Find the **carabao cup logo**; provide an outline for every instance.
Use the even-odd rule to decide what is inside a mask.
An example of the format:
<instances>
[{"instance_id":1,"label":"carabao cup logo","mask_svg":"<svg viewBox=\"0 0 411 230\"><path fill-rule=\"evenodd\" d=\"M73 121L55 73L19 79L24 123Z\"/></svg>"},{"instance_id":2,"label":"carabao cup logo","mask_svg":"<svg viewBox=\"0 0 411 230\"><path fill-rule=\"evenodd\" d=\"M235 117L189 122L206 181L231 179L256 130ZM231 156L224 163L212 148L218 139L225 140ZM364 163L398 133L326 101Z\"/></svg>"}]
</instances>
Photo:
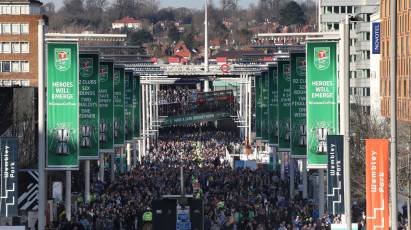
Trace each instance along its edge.
<instances>
[{"instance_id":1,"label":"carabao cup logo","mask_svg":"<svg viewBox=\"0 0 411 230\"><path fill-rule=\"evenodd\" d=\"M71 49L67 48L57 48L54 50L55 58L55 68L59 71L66 71L70 69L71 67L71 59L72 54L71 53Z\"/></svg>"},{"instance_id":2,"label":"carabao cup logo","mask_svg":"<svg viewBox=\"0 0 411 230\"><path fill-rule=\"evenodd\" d=\"M89 58L81 58L80 61L80 75L87 78L92 76L93 74L93 59Z\"/></svg>"},{"instance_id":3,"label":"carabao cup logo","mask_svg":"<svg viewBox=\"0 0 411 230\"><path fill-rule=\"evenodd\" d=\"M108 66L106 65L102 65L101 64L99 73L100 81L101 82L106 82L108 79Z\"/></svg>"},{"instance_id":4,"label":"carabao cup logo","mask_svg":"<svg viewBox=\"0 0 411 230\"><path fill-rule=\"evenodd\" d=\"M316 47L314 50L314 64L316 68L317 69L321 71L324 70L328 69L330 65L330 47Z\"/></svg>"}]
</instances>

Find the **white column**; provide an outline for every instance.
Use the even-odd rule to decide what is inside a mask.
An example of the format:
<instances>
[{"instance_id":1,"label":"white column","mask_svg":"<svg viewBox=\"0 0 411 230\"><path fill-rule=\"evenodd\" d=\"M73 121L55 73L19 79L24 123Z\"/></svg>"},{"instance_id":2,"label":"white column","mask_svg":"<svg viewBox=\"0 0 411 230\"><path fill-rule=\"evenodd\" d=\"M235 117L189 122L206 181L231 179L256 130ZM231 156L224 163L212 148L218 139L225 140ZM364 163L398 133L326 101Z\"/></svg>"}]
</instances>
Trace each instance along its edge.
<instances>
[{"instance_id":1,"label":"white column","mask_svg":"<svg viewBox=\"0 0 411 230\"><path fill-rule=\"evenodd\" d=\"M71 221L71 171L65 171L66 178L65 189L65 208L66 216L68 221Z\"/></svg>"},{"instance_id":2,"label":"white column","mask_svg":"<svg viewBox=\"0 0 411 230\"><path fill-rule=\"evenodd\" d=\"M141 93L142 99L141 98L142 108L142 114L141 112L142 118L142 134L143 132L142 138L143 136L141 146L142 147L141 152L139 157L141 157L141 155L145 155L146 137L146 100L145 89L145 85L143 84L141 84L141 89L142 95Z\"/></svg>"},{"instance_id":3,"label":"white column","mask_svg":"<svg viewBox=\"0 0 411 230\"><path fill-rule=\"evenodd\" d=\"M204 80L204 92L209 92L210 91L209 80Z\"/></svg>"},{"instance_id":4,"label":"white column","mask_svg":"<svg viewBox=\"0 0 411 230\"><path fill-rule=\"evenodd\" d=\"M248 80L248 93L247 91L248 97L248 130L249 138L248 140L251 145L252 142L251 134L252 132L252 97L252 93L251 95L252 89L252 80L251 76L246 75Z\"/></svg>"},{"instance_id":5,"label":"white column","mask_svg":"<svg viewBox=\"0 0 411 230\"><path fill-rule=\"evenodd\" d=\"M285 174L284 159L284 154L281 152L277 152L277 157L278 155L281 160L280 168L281 168L280 170L281 180L284 180L285 178Z\"/></svg>"},{"instance_id":6,"label":"white column","mask_svg":"<svg viewBox=\"0 0 411 230\"><path fill-rule=\"evenodd\" d=\"M99 180L102 182L104 182L104 159L105 161L104 157L104 153L100 153L99 168Z\"/></svg>"},{"instance_id":7,"label":"white column","mask_svg":"<svg viewBox=\"0 0 411 230\"><path fill-rule=\"evenodd\" d=\"M196 83L196 87L197 91L201 91L201 83Z\"/></svg>"},{"instance_id":8,"label":"white column","mask_svg":"<svg viewBox=\"0 0 411 230\"><path fill-rule=\"evenodd\" d=\"M143 145L143 140L138 140L138 147L139 145L138 151L139 149L138 154L138 160L141 165L142 160L143 148L144 148Z\"/></svg>"},{"instance_id":9,"label":"white column","mask_svg":"<svg viewBox=\"0 0 411 230\"><path fill-rule=\"evenodd\" d=\"M151 136L148 134L150 134L151 124L151 120L152 116L151 111L151 106L150 99L151 101L150 92L150 85L147 84L146 87L146 92L145 90L146 96L146 114L147 112L146 121L146 134L147 132L146 141L146 145L145 154L147 154L147 150L151 149L150 148L150 140Z\"/></svg>"},{"instance_id":10,"label":"white column","mask_svg":"<svg viewBox=\"0 0 411 230\"><path fill-rule=\"evenodd\" d=\"M290 199L292 200L294 199L295 189L295 167L294 162L295 160L291 158L289 158L289 175L290 179L289 179Z\"/></svg>"},{"instance_id":11,"label":"white column","mask_svg":"<svg viewBox=\"0 0 411 230\"><path fill-rule=\"evenodd\" d=\"M131 143L127 143L126 145L127 161L127 171L130 171L132 166L132 156L131 158L132 152L131 147ZM134 158L134 153L133 155L133 160Z\"/></svg>"},{"instance_id":12,"label":"white column","mask_svg":"<svg viewBox=\"0 0 411 230\"><path fill-rule=\"evenodd\" d=\"M308 187L307 178L308 180L307 175L307 159L302 159L302 181L303 189L302 193L303 195L303 199L307 199L308 197Z\"/></svg>"},{"instance_id":13,"label":"white column","mask_svg":"<svg viewBox=\"0 0 411 230\"><path fill-rule=\"evenodd\" d=\"M84 160L84 165L85 183L85 189L84 198L86 203L89 203L90 201L90 160L86 160L85 162Z\"/></svg>"},{"instance_id":14,"label":"white column","mask_svg":"<svg viewBox=\"0 0 411 230\"><path fill-rule=\"evenodd\" d=\"M45 169L46 160L45 158L46 154L45 143L45 117L46 113L45 106L45 95L44 72L44 67L45 63L44 54L44 26L45 24L43 19L40 19L38 26L38 90L38 154L39 187L38 224L38 230L45 230L46 200L47 178L47 173Z\"/></svg>"},{"instance_id":15,"label":"white column","mask_svg":"<svg viewBox=\"0 0 411 230\"><path fill-rule=\"evenodd\" d=\"M321 218L324 213L325 202L324 187L325 187L324 182L324 169L319 169L319 181L318 179L319 185L319 215Z\"/></svg>"}]
</instances>

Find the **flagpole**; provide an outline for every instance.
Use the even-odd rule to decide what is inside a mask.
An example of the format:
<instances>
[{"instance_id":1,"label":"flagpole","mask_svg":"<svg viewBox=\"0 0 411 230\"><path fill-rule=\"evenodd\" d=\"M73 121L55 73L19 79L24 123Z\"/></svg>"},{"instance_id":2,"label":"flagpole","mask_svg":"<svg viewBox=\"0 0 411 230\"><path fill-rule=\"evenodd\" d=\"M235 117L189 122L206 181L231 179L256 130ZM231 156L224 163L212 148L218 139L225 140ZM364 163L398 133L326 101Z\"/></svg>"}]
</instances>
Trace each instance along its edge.
<instances>
[{"instance_id":1,"label":"flagpole","mask_svg":"<svg viewBox=\"0 0 411 230\"><path fill-rule=\"evenodd\" d=\"M208 0L205 0L205 36L204 59L204 68L205 72L208 72L209 70L209 62L208 58L209 54L208 55L209 50L208 34Z\"/></svg>"}]
</instances>

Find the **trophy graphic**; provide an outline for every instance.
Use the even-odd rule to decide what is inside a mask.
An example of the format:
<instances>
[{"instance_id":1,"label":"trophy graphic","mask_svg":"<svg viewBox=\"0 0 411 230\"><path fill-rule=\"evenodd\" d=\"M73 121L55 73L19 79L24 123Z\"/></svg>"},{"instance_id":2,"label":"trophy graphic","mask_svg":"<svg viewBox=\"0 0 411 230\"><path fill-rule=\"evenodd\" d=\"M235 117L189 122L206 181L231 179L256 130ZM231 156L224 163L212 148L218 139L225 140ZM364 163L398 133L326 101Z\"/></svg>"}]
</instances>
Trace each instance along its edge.
<instances>
[{"instance_id":1,"label":"trophy graphic","mask_svg":"<svg viewBox=\"0 0 411 230\"><path fill-rule=\"evenodd\" d=\"M99 128L100 132L99 133L99 139L100 143L106 143L107 141L106 133L107 127L108 126L104 123L100 123Z\"/></svg>"},{"instance_id":2,"label":"trophy graphic","mask_svg":"<svg viewBox=\"0 0 411 230\"><path fill-rule=\"evenodd\" d=\"M307 138L306 125L304 124L299 126L299 145L300 147L304 147L307 146Z\"/></svg>"},{"instance_id":3,"label":"trophy graphic","mask_svg":"<svg viewBox=\"0 0 411 230\"><path fill-rule=\"evenodd\" d=\"M119 123L120 122L116 121L114 123L114 137L116 140L119 136Z\"/></svg>"},{"instance_id":4,"label":"trophy graphic","mask_svg":"<svg viewBox=\"0 0 411 230\"><path fill-rule=\"evenodd\" d=\"M287 141L290 141L290 137L291 133L290 124L291 123L287 122L285 124L285 135L284 139Z\"/></svg>"},{"instance_id":5,"label":"trophy graphic","mask_svg":"<svg viewBox=\"0 0 411 230\"><path fill-rule=\"evenodd\" d=\"M83 148L90 148L91 146L91 139L92 127L90 126L82 126L81 129L81 136L80 147Z\"/></svg>"},{"instance_id":6,"label":"trophy graphic","mask_svg":"<svg viewBox=\"0 0 411 230\"><path fill-rule=\"evenodd\" d=\"M57 146L56 153L60 155L68 155L69 153L69 144L68 146L69 138L69 130L65 129L58 129L56 133L57 135Z\"/></svg>"},{"instance_id":7,"label":"trophy graphic","mask_svg":"<svg viewBox=\"0 0 411 230\"><path fill-rule=\"evenodd\" d=\"M317 152L320 154L326 154L327 152L327 138L329 131L329 129L325 128L318 128L316 133L317 135L317 143L318 141L317 148Z\"/></svg>"}]
</instances>

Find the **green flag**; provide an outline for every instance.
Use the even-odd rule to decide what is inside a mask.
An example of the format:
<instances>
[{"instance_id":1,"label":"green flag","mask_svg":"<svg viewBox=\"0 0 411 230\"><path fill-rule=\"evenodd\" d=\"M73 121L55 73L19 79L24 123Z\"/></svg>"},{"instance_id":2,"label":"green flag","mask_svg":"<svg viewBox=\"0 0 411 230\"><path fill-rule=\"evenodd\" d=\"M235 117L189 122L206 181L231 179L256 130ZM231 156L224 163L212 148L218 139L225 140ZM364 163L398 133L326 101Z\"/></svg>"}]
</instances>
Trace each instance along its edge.
<instances>
[{"instance_id":1,"label":"green flag","mask_svg":"<svg viewBox=\"0 0 411 230\"><path fill-rule=\"evenodd\" d=\"M99 84L98 78L99 68L99 55L96 53L81 53L80 56L79 76L80 98L79 96L80 106L80 160L95 160L99 159L99 106L98 102L99 100L98 96Z\"/></svg>"},{"instance_id":2,"label":"green flag","mask_svg":"<svg viewBox=\"0 0 411 230\"><path fill-rule=\"evenodd\" d=\"M269 135L269 144L274 145L278 145L278 98L277 73L277 65L269 65L268 73L269 95L268 119Z\"/></svg>"},{"instance_id":3,"label":"green flag","mask_svg":"<svg viewBox=\"0 0 411 230\"><path fill-rule=\"evenodd\" d=\"M47 44L47 138L47 168L57 170L78 169L79 165L79 91L78 44L73 42L54 42Z\"/></svg>"},{"instance_id":4,"label":"green flag","mask_svg":"<svg viewBox=\"0 0 411 230\"><path fill-rule=\"evenodd\" d=\"M307 146L308 168L326 168L327 164L327 135L338 134L338 115L337 92L337 67L336 42L309 42L307 45L307 106Z\"/></svg>"},{"instance_id":5,"label":"green flag","mask_svg":"<svg viewBox=\"0 0 411 230\"><path fill-rule=\"evenodd\" d=\"M291 101L290 94L290 64L289 59L279 59L278 62L278 99L279 97L278 104L278 123L279 133L278 140L279 146L278 144L279 151L290 151L290 99Z\"/></svg>"},{"instance_id":6,"label":"green flag","mask_svg":"<svg viewBox=\"0 0 411 230\"><path fill-rule=\"evenodd\" d=\"M125 133L124 131L125 127L124 122L125 124L125 102L124 104L125 86L124 81L125 75L125 71L123 67L114 67L114 78L113 82L114 86L113 100L114 106L114 147L123 147L125 140Z\"/></svg>"},{"instance_id":7,"label":"green flag","mask_svg":"<svg viewBox=\"0 0 411 230\"><path fill-rule=\"evenodd\" d=\"M140 77L138 76L134 76L133 79L133 121L134 119L133 126L134 126L133 131L133 137L135 138L139 138L140 136L140 128L141 120L140 122L141 116L141 96Z\"/></svg>"},{"instance_id":8,"label":"green flag","mask_svg":"<svg viewBox=\"0 0 411 230\"><path fill-rule=\"evenodd\" d=\"M114 151L113 118L114 120L113 95L113 83L114 67L112 61L102 61L100 63L99 80L100 84L99 95L99 102L100 124L99 132L100 148L100 152L106 153L110 153Z\"/></svg>"},{"instance_id":9,"label":"green flag","mask_svg":"<svg viewBox=\"0 0 411 230\"><path fill-rule=\"evenodd\" d=\"M306 55L304 51L299 53L291 53L290 57L291 61L291 104L290 110L291 118L291 150L292 158L302 158L306 157L307 150L306 119Z\"/></svg>"},{"instance_id":10,"label":"green flag","mask_svg":"<svg viewBox=\"0 0 411 230\"><path fill-rule=\"evenodd\" d=\"M133 116L133 91L134 93L133 86L133 72L131 71L126 71L125 74L125 78L124 82L125 86L125 98L124 96L125 104L125 139L130 142L133 138L133 121L134 123Z\"/></svg>"}]
</instances>

